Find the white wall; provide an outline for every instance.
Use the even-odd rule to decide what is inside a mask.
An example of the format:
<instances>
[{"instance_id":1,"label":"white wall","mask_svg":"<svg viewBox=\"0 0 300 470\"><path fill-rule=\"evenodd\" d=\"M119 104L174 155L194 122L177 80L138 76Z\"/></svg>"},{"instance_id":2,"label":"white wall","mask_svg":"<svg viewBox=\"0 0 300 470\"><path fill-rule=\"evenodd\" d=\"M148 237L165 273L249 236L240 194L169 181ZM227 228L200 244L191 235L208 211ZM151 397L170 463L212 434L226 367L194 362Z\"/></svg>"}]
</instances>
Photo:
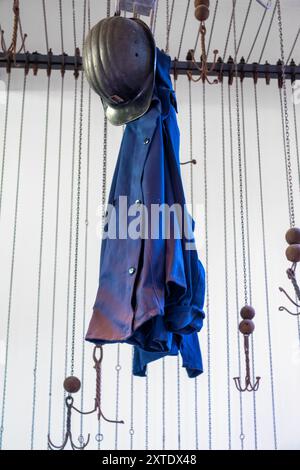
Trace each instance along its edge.
<instances>
[{"instance_id":1,"label":"white wall","mask_svg":"<svg viewBox=\"0 0 300 470\"><path fill-rule=\"evenodd\" d=\"M46 79L44 72L35 77L29 74L27 86L21 160L20 187L12 297L3 447L11 449L29 448L31 433L39 251L41 216L42 177L45 133ZM266 225L266 240L274 385L278 447L284 449L298 449L300 444L298 430L300 415L298 400L300 385L300 357L297 320L277 310L284 300L278 289L281 284L291 291L285 272L287 265L284 254L286 246L284 236L289 224L288 217L282 131L277 82L268 86L259 82L258 89L260 108L263 183ZM237 317L235 289L227 88L225 83L227 201L228 211L230 371L227 371L227 355L224 262L224 242L220 86L207 87L208 224L211 366L211 436L213 449L228 449L228 400L227 379L229 375L232 447L240 449L240 398L231 378L238 374L237 333ZM262 449L274 448L268 333L262 242L253 86L252 81L245 80L246 136L248 175L252 297L256 311L254 340L256 373L262 377L256 401L258 447ZM47 162L44 239L42 260L34 448L45 448L47 443L52 305L58 152L60 92L60 75L54 72L51 81ZM71 175L73 100L74 78L67 72L65 80L64 113L58 242L57 287L55 305L54 349L51 435L56 444L62 439L63 391L66 319L72 317L73 273L71 277L71 307L67 313L67 285ZM87 142L87 88L85 84L83 116L83 156L80 224L79 275L77 300L75 374L81 377L82 339L84 334L83 315L89 320L97 288L100 240L97 234L101 196L103 113L98 98L92 93L89 197L86 307L83 301ZM0 294L1 394L3 387L7 319L12 253L12 244L23 73L13 69L12 74L0 234L0 261L1 271ZM199 161L194 171L194 201L203 208L197 218L200 234L198 242L201 258L205 264L204 228L204 193L202 85L193 83L193 135L194 157ZM128 449L130 444L130 418L131 348L123 344L120 348L120 363L119 416L126 424L118 426L118 449ZM162 444L162 361L149 367L149 448L158 449ZM181 448L195 448L195 420L194 381L187 378L184 369L180 373L180 410ZM171 358L166 360L166 448L176 449L178 445L177 394L177 359ZM206 373L198 379L198 408L199 448L206 449L209 444L207 321L200 336ZM115 417L117 346L106 346L103 370L103 408L108 417ZM145 379L134 378L134 448L145 448ZM181 135L181 160L186 160L189 154L188 91L186 78L180 78L177 86ZM240 230L235 102L233 87L234 149L238 243L239 307L243 307L243 285ZM243 395L242 411L246 449L254 448L253 395L248 393ZM94 372L91 358L92 346L87 344L85 348L84 409L92 407L94 394ZM116 160L122 130L109 126L108 150L108 189ZM296 213L299 226L299 189L293 125L291 121L291 133ZM83 434L91 433L90 449L96 447L97 420L95 416L86 416L84 420ZM104 437L102 448L115 448L115 425L103 423L100 429ZM0 141L3 142L5 104L0 98ZM183 167L183 175L188 199L190 196L189 167ZM79 433L79 417L74 415L74 437ZM76 163L78 156L78 120L76 130ZM7 77L1 68L0 77L6 84ZM80 396L76 395L76 405L80 406ZM299 104L296 108L299 123Z\"/></svg>"}]
</instances>

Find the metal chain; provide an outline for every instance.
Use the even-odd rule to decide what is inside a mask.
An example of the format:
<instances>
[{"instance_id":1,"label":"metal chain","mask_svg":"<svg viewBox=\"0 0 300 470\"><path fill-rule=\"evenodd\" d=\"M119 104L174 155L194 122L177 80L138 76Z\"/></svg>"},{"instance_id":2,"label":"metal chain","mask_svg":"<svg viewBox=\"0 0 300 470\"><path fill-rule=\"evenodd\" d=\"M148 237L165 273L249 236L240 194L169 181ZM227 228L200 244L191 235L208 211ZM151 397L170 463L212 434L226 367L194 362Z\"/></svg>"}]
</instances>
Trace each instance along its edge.
<instances>
[{"instance_id":1,"label":"metal chain","mask_svg":"<svg viewBox=\"0 0 300 470\"><path fill-rule=\"evenodd\" d=\"M248 180L247 152L246 149L246 136L245 115L244 94L244 90L243 81L241 81L241 110L242 122L243 144L244 164L245 186L245 197L246 219L247 242L248 266L248 278L249 300L250 305L252 305L252 285L251 262L251 257L250 234L249 213ZM256 398L256 397L256 393L252 393L253 403L253 415L254 435L254 439L255 451L258 447L257 426ZM254 335L251 335L251 357L252 365L253 383L255 383L255 363L254 340Z\"/></svg>"},{"instance_id":2,"label":"metal chain","mask_svg":"<svg viewBox=\"0 0 300 470\"><path fill-rule=\"evenodd\" d=\"M82 329L82 337L84 338L86 326L87 295L87 276L88 254L88 243L89 211L89 198L90 176L90 150L91 128L91 89L89 86L88 91L87 125L87 139L86 162L86 179L85 202L85 222L84 245L84 262L83 297L83 306ZM84 410L84 387L85 379L84 381L85 373L85 341L82 341L81 364L81 410ZM88 32L91 28L90 3L90 0L87 0L87 20ZM81 413L80 418L80 436L83 436L83 416Z\"/></svg>"},{"instance_id":3,"label":"metal chain","mask_svg":"<svg viewBox=\"0 0 300 470\"><path fill-rule=\"evenodd\" d=\"M296 147L297 165L298 175L299 193L300 191L300 157L299 146L298 127L297 118L295 96L295 89L293 85L292 87L292 91L293 97L292 95L293 107L293 115L294 125L295 141Z\"/></svg>"},{"instance_id":4,"label":"metal chain","mask_svg":"<svg viewBox=\"0 0 300 470\"><path fill-rule=\"evenodd\" d=\"M45 129L44 148L44 156L42 176L41 218L40 225L39 261L38 264L37 293L37 305L36 314L35 335L34 361L33 376L33 385L32 408L31 438L31 451L34 447L35 427L36 401L37 375L38 362L39 342L40 318L41 288L42 265L44 246L44 235L45 213L46 183L47 160L48 154L48 138L49 116L49 110L50 88L51 76L49 73L47 82L46 103Z\"/></svg>"},{"instance_id":5,"label":"metal chain","mask_svg":"<svg viewBox=\"0 0 300 470\"><path fill-rule=\"evenodd\" d=\"M71 354L71 362L70 375L74 375L75 355L75 343L76 327L77 305L78 268L79 248L80 215L81 197L81 181L82 159L82 147L83 125L83 105L84 83L84 71L81 72L80 93L79 124L79 139L78 146L77 179L76 202L75 232L74 261L74 273L73 296L72 321L72 331ZM84 0L83 39L85 36L86 10L86 0ZM75 11L74 16L75 18Z\"/></svg>"},{"instance_id":6,"label":"metal chain","mask_svg":"<svg viewBox=\"0 0 300 470\"><path fill-rule=\"evenodd\" d=\"M10 91L11 77L11 73L7 73L8 80L7 78L6 100L5 110L4 123L4 132L3 136L2 155L1 173L0 186L0 221L1 219L2 200L3 194L3 189L5 172L6 156L7 133L8 126L8 122Z\"/></svg>"},{"instance_id":7,"label":"metal chain","mask_svg":"<svg viewBox=\"0 0 300 470\"><path fill-rule=\"evenodd\" d=\"M237 239L236 216L235 187L234 164L233 139L233 132L231 94L231 87L228 83L228 100L229 122L230 135L231 175L232 199L232 214L233 232L234 254L234 266L235 288L235 295L236 313L237 325L239 325L240 318L239 315L239 282L238 269L237 246ZM243 437L241 440L241 445L242 451L244 446L243 442L244 440L243 411L243 401L242 394L240 391L239 397L240 419L240 437ZM238 360L238 364L239 376L241 376L241 352L240 335L237 327L237 338Z\"/></svg>"},{"instance_id":8,"label":"metal chain","mask_svg":"<svg viewBox=\"0 0 300 470\"><path fill-rule=\"evenodd\" d=\"M193 154L193 123L192 102L192 81L189 77L188 81L189 95L189 131L190 143L189 141L190 146L189 150L190 156L190 161L192 162L194 157ZM190 164L190 192L191 214L193 218L194 216L194 165Z\"/></svg>"},{"instance_id":9,"label":"metal chain","mask_svg":"<svg viewBox=\"0 0 300 470\"><path fill-rule=\"evenodd\" d=\"M148 450L149 448L149 374L149 368L148 366L147 374L145 382L145 450Z\"/></svg>"},{"instance_id":10,"label":"metal chain","mask_svg":"<svg viewBox=\"0 0 300 470\"><path fill-rule=\"evenodd\" d=\"M78 101L78 81L79 80L75 79L74 89L73 108L73 124L72 147L71 175L70 202L69 234L69 239L68 246L69 244L68 255L67 284L67 293L66 316L66 325L65 329L66 333L65 340L65 368L64 372L65 378L68 374L69 338L69 323L70 303L71 281L71 265L72 261L73 239L73 222L74 216L73 212L74 192L74 182L75 156L76 134L77 103ZM66 412L65 402L66 392L64 392L63 409L63 429L62 433L64 438L65 432L65 410Z\"/></svg>"},{"instance_id":11,"label":"metal chain","mask_svg":"<svg viewBox=\"0 0 300 470\"><path fill-rule=\"evenodd\" d=\"M130 450L134 449L133 448L134 430L134 376L132 372L131 373L130 393L130 428L129 432L130 436ZM132 346L132 364L133 366L134 349Z\"/></svg>"},{"instance_id":12,"label":"metal chain","mask_svg":"<svg viewBox=\"0 0 300 470\"><path fill-rule=\"evenodd\" d=\"M284 113L283 104L282 91L280 87L278 87L280 106L281 117L282 129L283 142L284 160L285 162L286 176L288 171L287 166L287 155L285 137L285 132ZM288 212L290 215L290 203L289 194L288 179L286 177L287 194Z\"/></svg>"},{"instance_id":13,"label":"metal chain","mask_svg":"<svg viewBox=\"0 0 300 470\"><path fill-rule=\"evenodd\" d=\"M62 4L62 0L59 0L59 9L60 27L60 33L61 43L61 47L62 55L64 52L64 44L63 27L63 19Z\"/></svg>"},{"instance_id":14,"label":"metal chain","mask_svg":"<svg viewBox=\"0 0 300 470\"><path fill-rule=\"evenodd\" d=\"M292 164L291 159L290 136L289 126L288 103L287 92L285 70L285 56L284 51L283 30L281 10L281 4L280 0L278 0L277 4L278 22L279 32L280 46L282 66L282 80L283 100L284 112L285 134L286 158L287 181L288 189L289 208L289 212L290 226L293 227L295 226L295 215L294 204L293 185Z\"/></svg>"},{"instance_id":15,"label":"metal chain","mask_svg":"<svg viewBox=\"0 0 300 470\"><path fill-rule=\"evenodd\" d=\"M273 367L272 344L271 330L270 313L269 290L267 255L266 243L265 220L264 211L265 213L264 203L263 184L261 159L260 130L258 106L257 86L254 81L254 91L255 107L256 123L257 145L257 152L259 172L260 201L261 222L262 230L263 257L264 269L264 278L266 301L267 319L268 339L269 359L271 390L272 416L273 424L273 430L274 448L277 449L277 429L276 418L275 395L274 376Z\"/></svg>"},{"instance_id":16,"label":"metal chain","mask_svg":"<svg viewBox=\"0 0 300 470\"><path fill-rule=\"evenodd\" d=\"M153 27L152 32L154 38L155 36L157 22L158 10L159 4L159 0L157 0L156 3L154 17L153 23Z\"/></svg>"},{"instance_id":17,"label":"metal chain","mask_svg":"<svg viewBox=\"0 0 300 470\"><path fill-rule=\"evenodd\" d=\"M188 0L185 14L184 19L182 30L180 38L179 46L178 50L177 59L181 58L180 57L183 41L185 31L186 27L187 19L189 11L190 5L191 0Z\"/></svg>"},{"instance_id":18,"label":"metal chain","mask_svg":"<svg viewBox=\"0 0 300 470\"><path fill-rule=\"evenodd\" d=\"M242 251L243 280L244 286L244 301L246 306L248 303L248 292L246 251L246 242L245 219L245 215L244 210L245 206L244 201L244 181L242 160L241 137L240 107L239 89L238 80L237 57L237 45L236 22L236 16L234 11L233 20L234 46L235 54L235 80L236 102L237 135L238 153L238 163L239 185L240 218L241 222Z\"/></svg>"},{"instance_id":19,"label":"metal chain","mask_svg":"<svg viewBox=\"0 0 300 470\"><path fill-rule=\"evenodd\" d=\"M258 62L259 63L261 63L264 52L268 41L271 29L271 28L273 24L274 19L277 7L277 0L276 1L273 11L270 21L266 36L264 41L260 56Z\"/></svg>"},{"instance_id":20,"label":"metal chain","mask_svg":"<svg viewBox=\"0 0 300 470\"><path fill-rule=\"evenodd\" d=\"M208 380L208 434L209 450L212 450L212 405L211 382L211 348L210 325L210 310L209 312L210 304L209 279L209 248L208 225L208 180L207 157L207 141L206 118L206 86L203 82L203 151L204 173L204 188L205 210L205 248L206 270L206 313L207 335L207 362L208 374L207 372Z\"/></svg>"},{"instance_id":21,"label":"metal chain","mask_svg":"<svg viewBox=\"0 0 300 470\"><path fill-rule=\"evenodd\" d=\"M173 17L174 10L175 0L172 1L171 10L171 12L169 8L169 0L166 0L166 46L165 51L168 55L169 51L169 44L170 34Z\"/></svg>"},{"instance_id":22,"label":"metal chain","mask_svg":"<svg viewBox=\"0 0 300 470\"><path fill-rule=\"evenodd\" d=\"M76 22L76 15L75 0L72 0L72 14L73 32L73 36L74 52L77 46L77 39Z\"/></svg>"},{"instance_id":23,"label":"metal chain","mask_svg":"<svg viewBox=\"0 0 300 470\"><path fill-rule=\"evenodd\" d=\"M54 336L55 322L56 300L57 274L58 246L59 219L60 207L61 172L62 143L63 119L64 91L64 75L62 75L61 80L60 108L59 127L58 154L57 180L56 201L56 209L54 253L53 281L52 298L52 314L51 323L50 346L50 356L49 379L49 392L48 415L48 436L51 432L52 406L52 396L53 374ZM48 440L47 445L48 447Z\"/></svg>"},{"instance_id":24,"label":"metal chain","mask_svg":"<svg viewBox=\"0 0 300 470\"><path fill-rule=\"evenodd\" d=\"M166 446L166 384L165 363L165 356L162 360L162 449L165 450Z\"/></svg>"},{"instance_id":25,"label":"metal chain","mask_svg":"<svg viewBox=\"0 0 300 470\"><path fill-rule=\"evenodd\" d=\"M265 19L268 10L266 9L264 9L264 10L261 21L257 30L256 33L255 37L249 52L246 62L249 63L250 59L259 35Z\"/></svg>"},{"instance_id":26,"label":"metal chain","mask_svg":"<svg viewBox=\"0 0 300 470\"><path fill-rule=\"evenodd\" d=\"M194 160L193 159L193 122L192 101L192 89L191 82L192 82L190 78L188 78L189 96L189 126L190 148L190 161ZM198 450L199 448L199 439L198 416L198 380L196 376L194 383L194 402L195 424L195 449ZM193 165L190 165L190 193L191 213L193 219L194 217L194 200L193 169Z\"/></svg>"},{"instance_id":27,"label":"metal chain","mask_svg":"<svg viewBox=\"0 0 300 470\"><path fill-rule=\"evenodd\" d=\"M213 16L212 24L211 26L209 39L207 49L207 57L208 57L211 45L212 38L215 25L216 17L218 9L219 4L219 0L216 0L215 5ZM194 50L196 50L199 39L200 33L200 27L199 27L196 38L195 44L194 46Z\"/></svg>"},{"instance_id":28,"label":"metal chain","mask_svg":"<svg viewBox=\"0 0 300 470\"><path fill-rule=\"evenodd\" d=\"M286 64L288 64L291 58L293 53L298 40L300 35L300 28L299 28L294 41L291 48L290 52L286 61Z\"/></svg>"},{"instance_id":29,"label":"metal chain","mask_svg":"<svg viewBox=\"0 0 300 470\"><path fill-rule=\"evenodd\" d=\"M236 53L236 57L238 53L241 45L242 39L243 38L246 26L246 25L248 21L249 16L252 4L253 4L253 0L249 0L248 8L247 9L246 14L242 28L242 29L238 43Z\"/></svg>"},{"instance_id":30,"label":"metal chain","mask_svg":"<svg viewBox=\"0 0 300 470\"><path fill-rule=\"evenodd\" d=\"M115 367L116 371L116 388L115 407L115 411L116 409L115 416L116 416L115 420L118 421L119 419L119 404L120 384L120 373L121 369L120 360L120 344L118 344L117 347L117 363ZM118 424L120 423L116 423L115 426L115 450L119 449L118 448L118 429L119 431Z\"/></svg>"},{"instance_id":31,"label":"metal chain","mask_svg":"<svg viewBox=\"0 0 300 470\"><path fill-rule=\"evenodd\" d=\"M46 47L47 53L49 50L49 45L48 34L47 21L46 8L45 4L45 0L42 0L43 14L44 23L45 37Z\"/></svg>"},{"instance_id":32,"label":"metal chain","mask_svg":"<svg viewBox=\"0 0 300 470\"><path fill-rule=\"evenodd\" d=\"M21 114L19 138L18 161L16 183L16 190L14 214L13 233L12 249L10 271L9 295L8 300L8 309L6 331L6 337L5 356L3 376L2 404L1 411L0 440L0 449L2 449L6 407L7 384L8 376L9 349L10 343L11 323L12 299L14 278L15 256L16 252L17 230L18 218L20 183L20 176L22 153L24 119L25 101L27 78L26 72L24 76L22 96Z\"/></svg>"},{"instance_id":33,"label":"metal chain","mask_svg":"<svg viewBox=\"0 0 300 470\"><path fill-rule=\"evenodd\" d=\"M222 130L222 165L223 187L223 209L224 231L224 245L225 267L224 278L225 276L225 300L226 322L226 353L227 375L227 411L228 433L228 449L231 450L231 439L232 441L231 432L231 379L230 356L230 332L229 309L229 296L228 273L228 249L227 214L227 196L226 173L226 160L225 137L225 121L224 98L224 84L222 80L221 85L221 108Z\"/></svg>"},{"instance_id":34,"label":"metal chain","mask_svg":"<svg viewBox=\"0 0 300 470\"><path fill-rule=\"evenodd\" d=\"M178 442L177 446L177 450L181 450L181 389L180 368L180 364L179 353L177 356L177 442Z\"/></svg>"}]
</instances>

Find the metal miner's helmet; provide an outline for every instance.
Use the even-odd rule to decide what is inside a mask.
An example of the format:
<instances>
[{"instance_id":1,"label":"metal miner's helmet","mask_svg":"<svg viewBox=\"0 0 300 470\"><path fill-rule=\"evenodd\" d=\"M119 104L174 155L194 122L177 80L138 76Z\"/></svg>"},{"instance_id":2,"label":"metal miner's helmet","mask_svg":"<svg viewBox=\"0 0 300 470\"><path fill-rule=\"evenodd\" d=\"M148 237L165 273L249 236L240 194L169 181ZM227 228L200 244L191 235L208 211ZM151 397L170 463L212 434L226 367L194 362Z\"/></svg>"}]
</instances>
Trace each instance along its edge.
<instances>
[{"instance_id":1,"label":"metal miner's helmet","mask_svg":"<svg viewBox=\"0 0 300 470\"><path fill-rule=\"evenodd\" d=\"M126 18L119 16L116 16L102 20L93 27L86 38L83 50L83 65L86 77L90 85L101 98L107 118L113 125L122 125L140 117L146 113L151 103L155 78L156 56L155 41L149 28L144 22L136 18Z\"/></svg>"}]
</instances>

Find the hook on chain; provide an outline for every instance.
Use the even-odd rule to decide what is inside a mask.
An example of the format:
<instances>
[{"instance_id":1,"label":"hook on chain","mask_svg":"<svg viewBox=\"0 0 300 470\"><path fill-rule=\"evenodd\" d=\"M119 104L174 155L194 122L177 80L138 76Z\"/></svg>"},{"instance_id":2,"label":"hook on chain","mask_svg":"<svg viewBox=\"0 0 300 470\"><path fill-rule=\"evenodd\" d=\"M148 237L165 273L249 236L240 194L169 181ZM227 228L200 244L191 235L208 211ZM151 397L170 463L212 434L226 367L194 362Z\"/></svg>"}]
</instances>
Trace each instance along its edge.
<instances>
[{"instance_id":1,"label":"hook on chain","mask_svg":"<svg viewBox=\"0 0 300 470\"><path fill-rule=\"evenodd\" d=\"M101 417L107 422L117 424L124 424L124 420L116 420L108 419L104 414L101 407L101 366L103 358L103 345L95 345L93 352L94 368L96 372L96 390L95 397L94 402L95 400L94 408L91 410L86 412L78 409L74 406L73 407L77 412L83 415L93 414L93 413L97 412L98 421L100 421ZM101 352L100 353L99 357L97 357L97 351Z\"/></svg>"},{"instance_id":2,"label":"hook on chain","mask_svg":"<svg viewBox=\"0 0 300 470\"><path fill-rule=\"evenodd\" d=\"M286 271L288 278L291 282L293 286L295 293L296 299L300 300L300 289L296 277L296 270L297 264L300 260L300 229L293 226L286 234L286 240L289 245L286 251L286 256L288 261L292 262L292 266ZM290 302L298 309L300 309L300 305L292 299L290 295L286 292L287 291L280 286L279 290L284 293ZM300 316L300 311L294 313L288 310L285 306L280 306L278 311L284 311L288 312L291 316Z\"/></svg>"},{"instance_id":3,"label":"hook on chain","mask_svg":"<svg viewBox=\"0 0 300 470\"><path fill-rule=\"evenodd\" d=\"M49 450L64 450L69 440L71 446L73 450L84 450L88 444L90 439L90 434L89 434L86 442L82 441L80 446L77 446L73 441L71 428L71 424L72 408L74 408L73 404L74 400L70 393L65 399L65 404L67 409L66 426L66 430L65 437L62 444L58 446L53 443L49 434L48 437L48 446ZM69 384L76 385L77 381L79 382L79 387L77 391L79 390L81 385L79 380L75 377L68 377L65 381L69 380ZM74 392L74 388L71 387Z\"/></svg>"},{"instance_id":4,"label":"hook on chain","mask_svg":"<svg viewBox=\"0 0 300 470\"><path fill-rule=\"evenodd\" d=\"M244 348L246 369L245 380L244 386L241 385L241 377L234 377L234 381L237 389L239 392L252 391L257 391L259 387L261 377L256 377L255 382L252 382L250 367L249 342L249 336L253 333L255 326L252 320L255 315L255 311L253 307L246 305L241 310L240 314L243 320L240 322L239 327L240 332L244 335Z\"/></svg>"}]
</instances>

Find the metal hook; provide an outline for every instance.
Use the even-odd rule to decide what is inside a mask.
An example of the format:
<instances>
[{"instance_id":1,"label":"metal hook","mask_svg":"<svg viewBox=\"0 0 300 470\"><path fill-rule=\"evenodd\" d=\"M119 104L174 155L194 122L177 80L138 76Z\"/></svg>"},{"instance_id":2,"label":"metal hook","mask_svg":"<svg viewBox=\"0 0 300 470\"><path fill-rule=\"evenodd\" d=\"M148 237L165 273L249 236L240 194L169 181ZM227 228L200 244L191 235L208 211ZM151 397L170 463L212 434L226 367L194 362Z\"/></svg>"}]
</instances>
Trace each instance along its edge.
<instances>
[{"instance_id":1,"label":"metal hook","mask_svg":"<svg viewBox=\"0 0 300 470\"><path fill-rule=\"evenodd\" d=\"M73 450L84 450L87 445L88 445L90 438L90 434L88 434L88 437L86 442L83 441L80 446L75 445L72 438L71 425L71 418L72 408L74 408L75 409L73 405L73 401L74 401L71 395L68 395L65 400L65 404L67 408L66 428L66 432L65 437L63 443L59 446L55 445L52 441L49 434L48 435L48 448L51 450L64 450L69 439L71 446Z\"/></svg>"},{"instance_id":2,"label":"metal hook","mask_svg":"<svg viewBox=\"0 0 300 470\"><path fill-rule=\"evenodd\" d=\"M97 412L97 417L99 421L101 417L107 422L117 424L124 424L124 420L113 420L106 418L101 408L101 365L103 358L103 349L102 345L95 345L93 352L94 367L96 371L96 385L95 404L93 409L89 411L85 412L78 409L74 406L73 407L74 410L83 415L93 414L93 413ZM97 358L97 350L99 350L101 355Z\"/></svg>"},{"instance_id":3,"label":"metal hook","mask_svg":"<svg viewBox=\"0 0 300 470\"><path fill-rule=\"evenodd\" d=\"M239 392L252 391L257 391L259 387L259 384L261 377L256 377L256 380L254 384L252 384L251 377L250 367L249 350L249 335L244 334L244 344L245 358L246 366L245 385L246 386L242 387L241 382L241 378L239 377L234 377L234 381L237 389Z\"/></svg>"},{"instance_id":4,"label":"metal hook","mask_svg":"<svg viewBox=\"0 0 300 470\"><path fill-rule=\"evenodd\" d=\"M191 164L196 165L197 163L198 162L194 159L184 162L180 162L180 165L184 165Z\"/></svg>"},{"instance_id":5,"label":"metal hook","mask_svg":"<svg viewBox=\"0 0 300 470\"><path fill-rule=\"evenodd\" d=\"M200 81L207 82L211 85L217 84L219 79L214 79L212 82L207 76L214 71L217 62L217 58L218 50L214 50L214 57L213 62L210 68L208 68L207 61L206 45L205 44L206 28L204 22L200 22L200 27L201 51L201 66L200 68L195 59L195 54L193 49L189 51L190 56L190 60L191 60L193 64L200 73L200 77L196 79L192 77L192 72L187 72L189 79L196 83Z\"/></svg>"},{"instance_id":6,"label":"metal hook","mask_svg":"<svg viewBox=\"0 0 300 470\"><path fill-rule=\"evenodd\" d=\"M296 272L295 274L296 268L296 263L293 263L292 267L287 270L286 272L288 277L291 281L295 291L296 297L300 302L300 289L296 279ZM290 302L299 309L300 309L300 305L295 302L282 287L279 287L280 292L283 292ZM279 310L280 311L285 311L289 313L290 315L295 316L299 316L300 312L293 313L285 307L280 305Z\"/></svg>"}]
</instances>

